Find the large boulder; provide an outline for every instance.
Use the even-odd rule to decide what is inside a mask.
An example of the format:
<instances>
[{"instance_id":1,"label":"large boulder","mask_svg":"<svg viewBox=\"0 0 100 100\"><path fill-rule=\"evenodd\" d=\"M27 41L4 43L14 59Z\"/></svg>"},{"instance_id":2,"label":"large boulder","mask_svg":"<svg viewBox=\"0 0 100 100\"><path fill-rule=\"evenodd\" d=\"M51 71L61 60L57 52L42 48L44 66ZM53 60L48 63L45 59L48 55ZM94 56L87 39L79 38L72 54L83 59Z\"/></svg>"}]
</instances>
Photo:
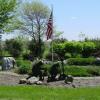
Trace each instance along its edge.
<instances>
[{"instance_id":1,"label":"large boulder","mask_svg":"<svg viewBox=\"0 0 100 100\"><path fill-rule=\"evenodd\" d=\"M27 84L36 84L39 80L40 79L36 77L32 77L27 80Z\"/></svg>"},{"instance_id":2,"label":"large boulder","mask_svg":"<svg viewBox=\"0 0 100 100\"><path fill-rule=\"evenodd\" d=\"M12 57L3 57L2 60L2 70L7 70L13 68L14 68L15 63L15 59Z\"/></svg>"}]
</instances>

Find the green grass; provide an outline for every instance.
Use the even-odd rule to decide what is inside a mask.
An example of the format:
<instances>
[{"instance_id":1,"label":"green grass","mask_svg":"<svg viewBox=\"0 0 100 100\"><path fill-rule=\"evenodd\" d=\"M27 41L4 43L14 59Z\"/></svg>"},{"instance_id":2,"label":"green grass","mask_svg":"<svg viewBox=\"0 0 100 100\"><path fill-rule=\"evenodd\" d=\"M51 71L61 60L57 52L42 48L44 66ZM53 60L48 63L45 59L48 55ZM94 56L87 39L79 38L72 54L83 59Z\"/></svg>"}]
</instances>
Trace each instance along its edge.
<instances>
[{"instance_id":1,"label":"green grass","mask_svg":"<svg viewBox=\"0 0 100 100\"><path fill-rule=\"evenodd\" d=\"M55 88L35 86L0 86L0 100L100 100L100 87L84 88L68 88L70 89L66 88Z\"/></svg>"}]
</instances>

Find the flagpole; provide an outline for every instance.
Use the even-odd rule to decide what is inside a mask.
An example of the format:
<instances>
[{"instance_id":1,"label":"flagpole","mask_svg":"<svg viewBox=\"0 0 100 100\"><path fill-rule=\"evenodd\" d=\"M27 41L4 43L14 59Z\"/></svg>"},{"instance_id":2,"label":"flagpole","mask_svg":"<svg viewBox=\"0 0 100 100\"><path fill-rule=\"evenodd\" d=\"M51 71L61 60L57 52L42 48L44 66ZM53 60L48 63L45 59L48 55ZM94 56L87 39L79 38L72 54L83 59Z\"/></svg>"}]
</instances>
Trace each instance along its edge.
<instances>
[{"instance_id":1,"label":"flagpole","mask_svg":"<svg viewBox=\"0 0 100 100\"><path fill-rule=\"evenodd\" d=\"M53 36L54 36L53 25L53 4L51 7L52 11L52 62L54 62L54 58L53 47L53 41L54 37Z\"/></svg>"},{"instance_id":2,"label":"flagpole","mask_svg":"<svg viewBox=\"0 0 100 100\"><path fill-rule=\"evenodd\" d=\"M54 37L53 32L54 34L53 27L53 6L51 6L51 12L47 25L47 33L46 31L47 40L51 39L50 48L51 46L51 53L52 55L51 54L52 58L52 63L54 60L53 47L53 41Z\"/></svg>"}]
</instances>

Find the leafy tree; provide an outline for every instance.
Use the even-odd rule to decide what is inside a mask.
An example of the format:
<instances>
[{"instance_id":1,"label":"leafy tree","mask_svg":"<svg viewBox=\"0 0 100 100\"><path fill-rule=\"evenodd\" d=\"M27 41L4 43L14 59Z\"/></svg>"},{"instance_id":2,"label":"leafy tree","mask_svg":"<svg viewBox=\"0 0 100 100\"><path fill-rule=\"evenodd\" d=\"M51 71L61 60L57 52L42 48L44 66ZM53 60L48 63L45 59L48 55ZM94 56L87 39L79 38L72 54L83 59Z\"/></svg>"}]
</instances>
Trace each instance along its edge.
<instances>
[{"instance_id":1,"label":"leafy tree","mask_svg":"<svg viewBox=\"0 0 100 100\"><path fill-rule=\"evenodd\" d=\"M91 55L94 51L96 46L95 45L93 42L83 42L83 48L82 53L83 57L87 57L91 56Z\"/></svg>"},{"instance_id":2,"label":"leafy tree","mask_svg":"<svg viewBox=\"0 0 100 100\"><path fill-rule=\"evenodd\" d=\"M21 54L23 50L23 48L22 50L23 46L21 42L14 39L10 39L12 40L6 40L6 50L8 50L10 54L14 57L19 57Z\"/></svg>"},{"instance_id":3,"label":"leafy tree","mask_svg":"<svg viewBox=\"0 0 100 100\"><path fill-rule=\"evenodd\" d=\"M13 17L14 19L14 14L16 13L14 13L16 5L17 5L17 0L0 0L0 34L3 33L5 32L3 31L7 31L8 27L11 27L9 25L12 21ZM2 56L2 47L0 44L0 56Z\"/></svg>"},{"instance_id":4,"label":"leafy tree","mask_svg":"<svg viewBox=\"0 0 100 100\"><path fill-rule=\"evenodd\" d=\"M26 35L26 37L22 35L19 36L13 39L17 40L15 41L20 41L20 42L23 46L23 53L29 53L28 47L30 39L29 41L29 39Z\"/></svg>"},{"instance_id":5,"label":"leafy tree","mask_svg":"<svg viewBox=\"0 0 100 100\"><path fill-rule=\"evenodd\" d=\"M90 39L86 38L88 39L85 41L89 42L93 42L95 45L95 50L92 55L97 56L95 57L99 57L100 55L100 39L98 38Z\"/></svg>"},{"instance_id":6,"label":"leafy tree","mask_svg":"<svg viewBox=\"0 0 100 100\"><path fill-rule=\"evenodd\" d=\"M65 38L57 38L59 39L54 39L53 42L54 44L59 43L63 43L67 41Z\"/></svg>"},{"instance_id":7,"label":"leafy tree","mask_svg":"<svg viewBox=\"0 0 100 100\"><path fill-rule=\"evenodd\" d=\"M34 56L32 57L33 59L37 57L40 57L41 58L45 48L43 41L41 41L41 53L38 53L38 51L40 48L38 44L38 42L34 42L33 38L29 43L28 48L30 50L30 54Z\"/></svg>"},{"instance_id":8,"label":"leafy tree","mask_svg":"<svg viewBox=\"0 0 100 100\"><path fill-rule=\"evenodd\" d=\"M17 0L0 0L0 29L5 30L7 29L9 23L11 23L11 20L14 18L15 14L15 12L14 14L17 3Z\"/></svg>"},{"instance_id":9,"label":"leafy tree","mask_svg":"<svg viewBox=\"0 0 100 100\"><path fill-rule=\"evenodd\" d=\"M21 17L22 25L20 28L21 31L25 34L27 34L32 37L32 39L33 43L37 45L38 47L39 45L39 49L37 49L37 57L40 57L41 51L41 47L42 49L41 45L41 41L44 33L45 33L46 29L46 25L48 18L49 14L49 10L47 6L42 3L42 2L34 0L33 2L28 3L24 3L23 7L22 8L22 13Z\"/></svg>"}]
</instances>

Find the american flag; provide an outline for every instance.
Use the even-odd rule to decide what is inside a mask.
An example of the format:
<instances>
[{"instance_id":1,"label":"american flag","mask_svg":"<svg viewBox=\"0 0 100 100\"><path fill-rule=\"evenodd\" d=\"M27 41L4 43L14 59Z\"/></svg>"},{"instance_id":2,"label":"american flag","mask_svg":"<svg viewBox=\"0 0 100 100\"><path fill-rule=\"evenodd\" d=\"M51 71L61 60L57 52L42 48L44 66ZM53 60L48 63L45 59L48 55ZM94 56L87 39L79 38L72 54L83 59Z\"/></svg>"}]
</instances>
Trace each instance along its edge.
<instances>
[{"instance_id":1,"label":"american flag","mask_svg":"<svg viewBox=\"0 0 100 100\"><path fill-rule=\"evenodd\" d=\"M53 13L51 11L50 17L47 24L47 33L46 31L47 40L52 38L53 32Z\"/></svg>"}]
</instances>

